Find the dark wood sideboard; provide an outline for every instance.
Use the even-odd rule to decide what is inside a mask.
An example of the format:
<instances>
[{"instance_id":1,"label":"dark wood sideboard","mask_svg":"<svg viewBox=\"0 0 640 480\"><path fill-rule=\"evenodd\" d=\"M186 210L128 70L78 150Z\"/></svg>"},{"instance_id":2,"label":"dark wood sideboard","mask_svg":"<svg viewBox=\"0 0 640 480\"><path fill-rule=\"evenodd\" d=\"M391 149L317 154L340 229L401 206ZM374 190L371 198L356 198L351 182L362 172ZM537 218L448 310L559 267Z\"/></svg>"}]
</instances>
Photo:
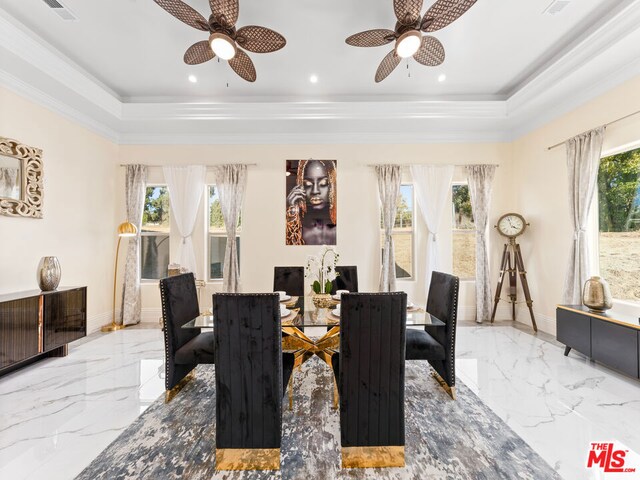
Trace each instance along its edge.
<instances>
[{"instance_id":1,"label":"dark wood sideboard","mask_svg":"<svg viewBox=\"0 0 640 480\"><path fill-rule=\"evenodd\" d=\"M0 376L41 358L53 356L65 356L70 342L86 336L87 323L86 304L86 287L69 287L47 292L36 290L0 295Z\"/></svg>"},{"instance_id":2,"label":"dark wood sideboard","mask_svg":"<svg viewBox=\"0 0 640 480\"><path fill-rule=\"evenodd\" d=\"M557 328L557 340L566 345L565 357L573 348L592 359L636 378L640 378L640 324L637 318L616 314L615 312L603 313L590 312L588 308L581 305L558 305L556 310Z\"/></svg>"}]
</instances>

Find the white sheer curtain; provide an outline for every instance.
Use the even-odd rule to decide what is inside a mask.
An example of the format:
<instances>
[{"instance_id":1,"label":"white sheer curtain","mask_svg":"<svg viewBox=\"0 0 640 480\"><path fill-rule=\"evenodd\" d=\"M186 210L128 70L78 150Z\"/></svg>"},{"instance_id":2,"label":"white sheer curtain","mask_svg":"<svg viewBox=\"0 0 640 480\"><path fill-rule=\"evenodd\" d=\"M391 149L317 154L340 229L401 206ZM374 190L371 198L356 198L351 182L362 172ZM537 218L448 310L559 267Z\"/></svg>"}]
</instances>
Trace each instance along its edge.
<instances>
[{"instance_id":1,"label":"white sheer curtain","mask_svg":"<svg viewBox=\"0 0 640 480\"><path fill-rule=\"evenodd\" d=\"M396 286L395 263L394 249L392 231L394 226L397 209L397 203L400 190L401 180L401 167L398 165L376 165L375 168L378 180L379 195L381 204L384 233L383 252L383 256L379 287L379 292L386 292L395 291Z\"/></svg>"},{"instance_id":2,"label":"white sheer curtain","mask_svg":"<svg viewBox=\"0 0 640 480\"><path fill-rule=\"evenodd\" d=\"M432 272L439 269L441 264L438 255L439 244L438 229L450 190L454 171L454 165L412 165L410 168L419 207L428 230L425 272L425 287L428 294Z\"/></svg>"},{"instance_id":3,"label":"white sheer curtain","mask_svg":"<svg viewBox=\"0 0 640 480\"><path fill-rule=\"evenodd\" d=\"M140 323L141 319L140 264L140 234L146 187L147 167L143 165L127 165L126 176L126 202L127 220L137 227L138 234L128 240L123 289L122 314L122 324L129 325Z\"/></svg>"},{"instance_id":4,"label":"white sheer curtain","mask_svg":"<svg viewBox=\"0 0 640 480\"><path fill-rule=\"evenodd\" d=\"M196 223L198 210L203 194L206 177L206 167L201 165L192 166L166 166L162 168L168 188L172 215L175 221L181 237L177 252L177 262L183 267L187 268L197 279L197 263L193 245L192 236Z\"/></svg>"},{"instance_id":5,"label":"white sheer curtain","mask_svg":"<svg viewBox=\"0 0 640 480\"><path fill-rule=\"evenodd\" d=\"M247 166L240 164L232 164L215 167L215 180L218 193L227 236L223 272L223 291L232 293L240 291L240 279L236 239L237 225L242 206L246 186L247 174Z\"/></svg>"},{"instance_id":6,"label":"white sheer curtain","mask_svg":"<svg viewBox=\"0 0 640 480\"><path fill-rule=\"evenodd\" d=\"M492 193L492 187L496 169L496 165L471 165L466 167L470 197L476 232L476 277L475 281L476 293L476 322L480 323L491 318L491 286L488 243L489 224L488 219Z\"/></svg>"},{"instance_id":7,"label":"white sheer curtain","mask_svg":"<svg viewBox=\"0 0 640 480\"><path fill-rule=\"evenodd\" d=\"M563 294L563 304L582 304L582 288L590 275L590 264L586 231L588 216L596 186L602 147L606 127L601 127L577 136L566 142L570 213L573 226L573 241L571 247Z\"/></svg>"}]
</instances>

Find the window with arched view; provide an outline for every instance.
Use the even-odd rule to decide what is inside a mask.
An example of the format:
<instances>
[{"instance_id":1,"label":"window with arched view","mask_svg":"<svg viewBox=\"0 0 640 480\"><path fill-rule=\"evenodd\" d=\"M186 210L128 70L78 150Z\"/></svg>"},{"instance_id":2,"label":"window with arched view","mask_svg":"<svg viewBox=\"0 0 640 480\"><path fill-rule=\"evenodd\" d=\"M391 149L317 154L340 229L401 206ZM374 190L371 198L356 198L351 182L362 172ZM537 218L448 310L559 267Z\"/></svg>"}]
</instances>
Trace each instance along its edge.
<instances>
[{"instance_id":1,"label":"window with arched view","mask_svg":"<svg viewBox=\"0 0 640 480\"><path fill-rule=\"evenodd\" d=\"M602 158L598 174L599 259L600 274L610 285L612 296L616 299L640 303L640 147L632 150Z\"/></svg>"},{"instance_id":2,"label":"window with arched view","mask_svg":"<svg viewBox=\"0 0 640 480\"><path fill-rule=\"evenodd\" d=\"M168 186L156 185L146 187L141 230L141 278L152 280L163 278L168 275L168 270L170 251L170 207Z\"/></svg>"},{"instance_id":3,"label":"window with arched view","mask_svg":"<svg viewBox=\"0 0 640 480\"><path fill-rule=\"evenodd\" d=\"M476 243L476 234L470 199L469 187L467 183L454 183L452 186L452 212L453 216L452 223L453 227L452 236L452 242L453 274L457 276L461 279L475 279Z\"/></svg>"}]
</instances>

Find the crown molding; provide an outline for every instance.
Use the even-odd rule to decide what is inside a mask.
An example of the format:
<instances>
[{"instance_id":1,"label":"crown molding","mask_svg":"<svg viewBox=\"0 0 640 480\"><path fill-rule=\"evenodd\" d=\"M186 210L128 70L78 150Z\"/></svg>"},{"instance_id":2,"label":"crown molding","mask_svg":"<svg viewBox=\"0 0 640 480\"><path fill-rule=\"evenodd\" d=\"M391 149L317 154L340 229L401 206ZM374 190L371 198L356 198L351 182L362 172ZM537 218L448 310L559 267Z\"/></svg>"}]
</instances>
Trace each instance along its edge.
<instances>
[{"instance_id":1,"label":"crown molding","mask_svg":"<svg viewBox=\"0 0 640 480\"><path fill-rule=\"evenodd\" d=\"M262 133L180 134L149 134L127 133L120 135L120 145L208 145L212 144L245 145L298 144L314 145L335 144L423 144L446 143L496 143L509 141L504 134L493 132L446 132L407 133L311 133L307 132L266 134Z\"/></svg>"},{"instance_id":2,"label":"crown molding","mask_svg":"<svg viewBox=\"0 0 640 480\"><path fill-rule=\"evenodd\" d=\"M582 41L568 50L555 62L509 97L507 101L507 111L510 116L517 115L519 111L535 103L538 98L551 90L565 78L595 59L622 39L640 27L640 2L635 2L624 9ZM585 79L583 88L588 89L589 89L594 79Z\"/></svg>"},{"instance_id":3,"label":"crown molding","mask_svg":"<svg viewBox=\"0 0 640 480\"><path fill-rule=\"evenodd\" d=\"M607 92L640 74L640 56L635 61L625 64L619 69L610 71L607 75L603 75L599 80L591 83L585 88L574 90L570 96L555 96L547 99L543 104L539 104L532 113L524 113L518 116L525 119L519 122L515 117L510 123L511 130L507 136L510 141L515 140L565 114L570 112L591 100Z\"/></svg>"},{"instance_id":4,"label":"crown molding","mask_svg":"<svg viewBox=\"0 0 640 480\"><path fill-rule=\"evenodd\" d=\"M119 143L120 139L119 134L115 131L102 123L95 120L90 116L80 112L77 110L12 75L5 71L0 69L0 85L15 93L24 97L56 113L69 120L74 122L103 137L115 143Z\"/></svg>"},{"instance_id":5,"label":"crown molding","mask_svg":"<svg viewBox=\"0 0 640 480\"><path fill-rule=\"evenodd\" d=\"M181 103L177 104L157 103L143 103L123 104L121 119L125 121L170 120L284 120L329 119L361 120L378 119L504 119L506 115L506 103L502 101L398 101L376 102L298 102L276 103L267 102L257 103Z\"/></svg>"},{"instance_id":6,"label":"crown molding","mask_svg":"<svg viewBox=\"0 0 640 480\"><path fill-rule=\"evenodd\" d=\"M0 7L0 45L10 52L34 66L61 84L73 89L76 93L115 117L121 117L122 104L117 95L66 56L46 43L37 35Z\"/></svg>"}]
</instances>

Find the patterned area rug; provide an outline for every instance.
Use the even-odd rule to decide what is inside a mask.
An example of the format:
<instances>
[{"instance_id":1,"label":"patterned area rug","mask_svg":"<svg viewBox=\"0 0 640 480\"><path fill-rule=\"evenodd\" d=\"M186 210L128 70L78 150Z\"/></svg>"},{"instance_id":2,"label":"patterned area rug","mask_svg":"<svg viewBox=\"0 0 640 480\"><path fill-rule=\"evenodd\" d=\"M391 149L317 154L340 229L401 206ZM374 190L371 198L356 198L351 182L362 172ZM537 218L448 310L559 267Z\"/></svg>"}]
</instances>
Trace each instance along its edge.
<instances>
[{"instance_id":1,"label":"patterned area rug","mask_svg":"<svg viewBox=\"0 0 640 480\"><path fill-rule=\"evenodd\" d=\"M198 367L195 381L190 382L168 405L160 397L76 478L82 480L110 479L273 479L428 479L558 479L556 472L462 383L457 383L457 400L453 401L439 386L430 373L430 368L426 362L406 362L406 464L405 468L369 469L341 469L340 456L339 413L331 408L333 391L331 372L321 360L313 357L294 373L294 409L288 411L288 398L283 399L283 437L281 453L281 470L277 472L215 472L215 387L213 366L205 365Z\"/></svg>"}]
</instances>

